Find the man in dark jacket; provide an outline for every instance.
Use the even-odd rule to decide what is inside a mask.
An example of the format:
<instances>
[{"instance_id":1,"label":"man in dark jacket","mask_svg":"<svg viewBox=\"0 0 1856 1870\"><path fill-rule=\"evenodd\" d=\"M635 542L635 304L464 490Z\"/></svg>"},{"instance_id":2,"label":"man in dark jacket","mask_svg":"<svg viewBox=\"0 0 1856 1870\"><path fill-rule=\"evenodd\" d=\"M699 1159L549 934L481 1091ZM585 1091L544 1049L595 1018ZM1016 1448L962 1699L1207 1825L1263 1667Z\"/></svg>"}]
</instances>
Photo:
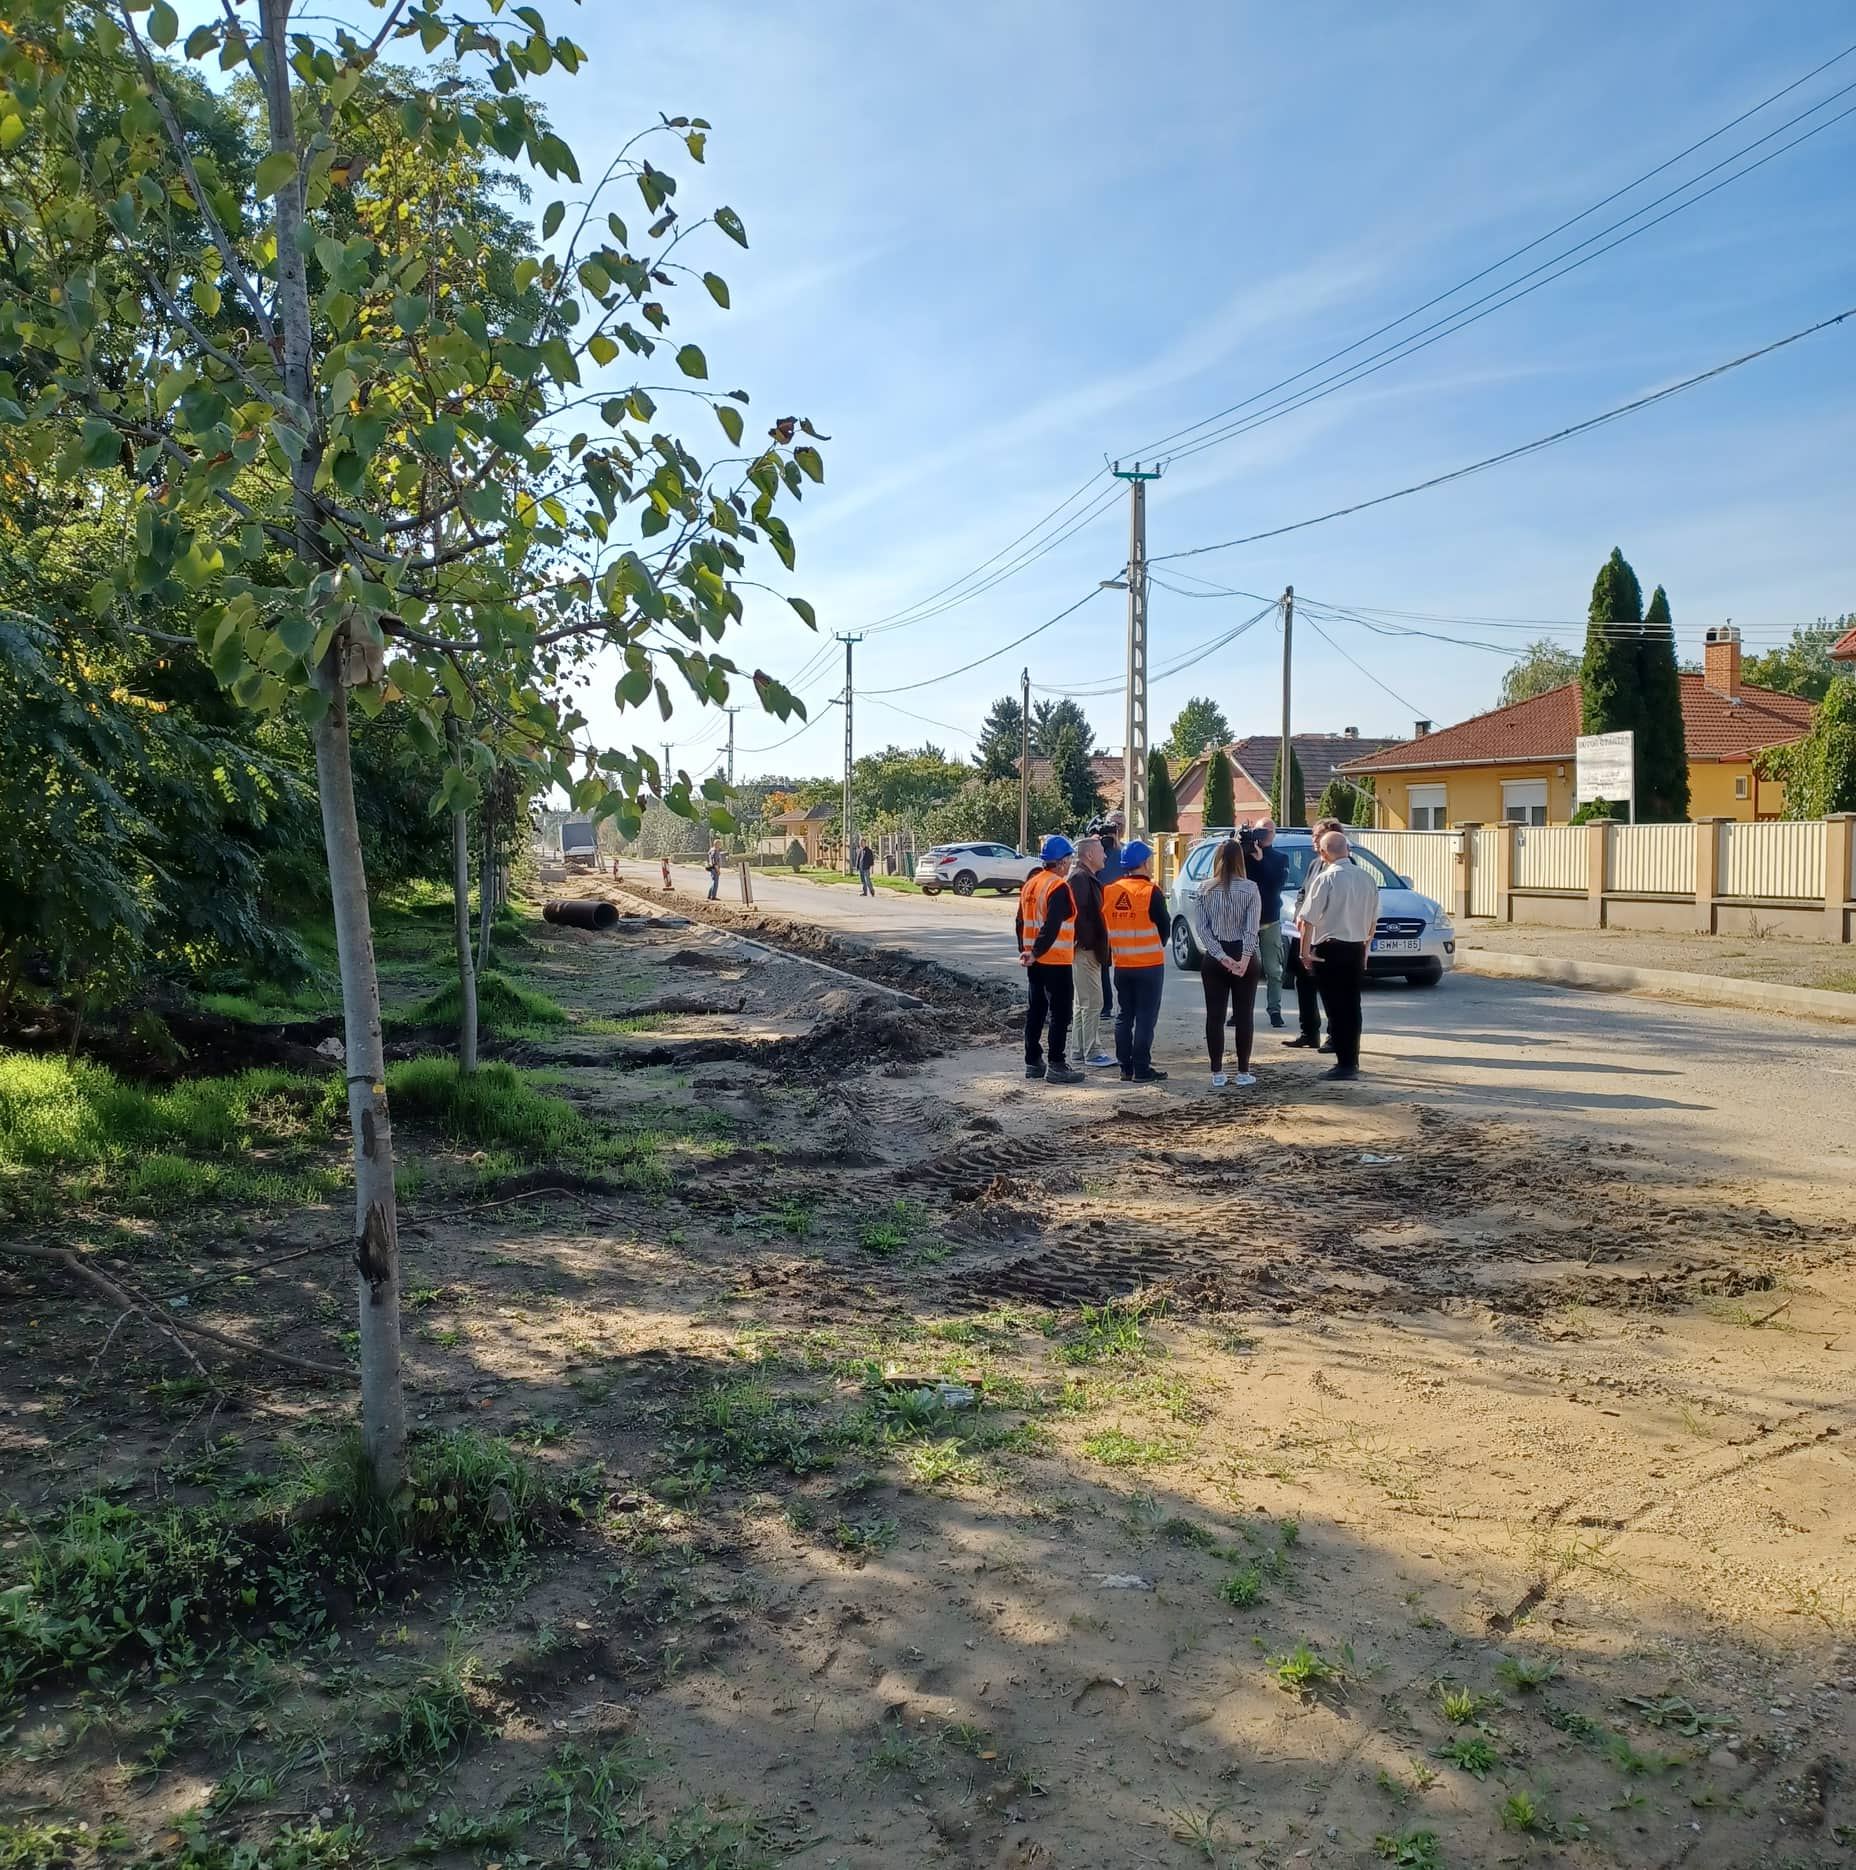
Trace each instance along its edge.
<instances>
[{"instance_id":1,"label":"man in dark jacket","mask_svg":"<svg viewBox=\"0 0 1856 1870\"><path fill-rule=\"evenodd\" d=\"M1267 1008L1270 1024L1278 1029L1283 1026L1284 943L1281 922L1281 904L1288 871L1287 857L1274 848L1275 826L1267 816L1239 836L1243 846L1247 877L1258 886L1261 898L1259 948L1265 979Z\"/></svg>"}]
</instances>

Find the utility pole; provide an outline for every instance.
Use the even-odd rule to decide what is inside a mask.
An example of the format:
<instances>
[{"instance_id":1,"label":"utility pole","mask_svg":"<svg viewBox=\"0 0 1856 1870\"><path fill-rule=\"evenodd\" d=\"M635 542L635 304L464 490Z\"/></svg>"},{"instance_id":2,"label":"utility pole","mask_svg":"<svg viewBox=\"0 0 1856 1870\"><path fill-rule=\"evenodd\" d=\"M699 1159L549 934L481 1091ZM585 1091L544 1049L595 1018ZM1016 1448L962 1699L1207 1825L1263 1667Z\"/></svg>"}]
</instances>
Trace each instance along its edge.
<instances>
[{"instance_id":1,"label":"utility pole","mask_svg":"<svg viewBox=\"0 0 1856 1870\"><path fill-rule=\"evenodd\" d=\"M1132 470L1122 470L1117 462L1112 474L1130 485L1130 545L1126 579L1129 603L1123 805L1128 839L1146 839L1149 832L1147 651L1146 482L1160 478L1161 467L1143 470L1137 461Z\"/></svg>"},{"instance_id":2,"label":"utility pole","mask_svg":"<svg viewBox=\"0 0 1856 1870\"><path fill-rule=\"evenodd\" d=\"M1293 754L1291 732L1291 707L1293 588L1286 586L1282 600L1283 648L1281 723L1279 762L1281 776L1279 797L1276 802L1277 822L1280 828L1288 828L1292 819L1292 796Z\"/></svg>"},{"instance_id":3,"label":"utility pole","mask_svg":"<svg viewBox=\"0 0 1856 1870\"><path fill-rule=\"evenodd\" d=\"M1029 825L1028 814L1030 736L1030 691L1028 665L1021 673L1020 803L1018 848L1021 853L1027 850Z\"/></svg>"},{"instance_id":4,"label":"utility pole","mask_svg":"<svg viewBox=\"0 0 1856 1870\"><path fill-rule=\"evenodd\" d=\"M839 639L845 647L845 673L843 697L844 719L844 768L842 802L842 819L844 834L844 853L847 869L854 869L852 792L853 788L853 692L852 658L853 645L862 640L861 635L840 634Z\"/></svg>"},{"instance_id":5,"label":"utility pole","mask_svg":"<svg viewBox=\"0 0 1856 1870\"><path fill-rule=\"evenodd\" d=\"M671 769L672 743L661 743L663 750L663 763L660 776L660 799L668 792L672 777Z\"/></svg>"},{"instance_id":6,"label":"utility pole","mask_svg":"<svg viewBox=\"0 0 1856 1870\"><path fill-rule=\"evenodd\" d=\"M739 711L739 705L727 706L725 710L728 716L727 765L727 777L728 785L733 788L735 781L735 716Z\"/></svg>"}]
</instances>

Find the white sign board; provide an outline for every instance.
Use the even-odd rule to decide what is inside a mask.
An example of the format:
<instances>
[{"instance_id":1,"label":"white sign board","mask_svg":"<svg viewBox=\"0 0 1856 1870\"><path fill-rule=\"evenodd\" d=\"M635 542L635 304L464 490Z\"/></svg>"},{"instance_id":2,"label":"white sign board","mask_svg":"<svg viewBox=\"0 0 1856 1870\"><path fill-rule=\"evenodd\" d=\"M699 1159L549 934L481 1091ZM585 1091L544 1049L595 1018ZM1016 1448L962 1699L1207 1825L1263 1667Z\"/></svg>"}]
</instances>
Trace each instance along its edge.
<instances>
[{"instance_id":1,"label":"white sign board","mask_svg":"<svg viewBox=\"0 0 1856 1870\"><path fill-rule=\"evenodd\" d=\"M1597 800L1631 806L1634 819L1634 731L1625 730L1606 734L1579 736L1576 741L1575 805L1582 805Z\"/></svg>"}]
</instances>

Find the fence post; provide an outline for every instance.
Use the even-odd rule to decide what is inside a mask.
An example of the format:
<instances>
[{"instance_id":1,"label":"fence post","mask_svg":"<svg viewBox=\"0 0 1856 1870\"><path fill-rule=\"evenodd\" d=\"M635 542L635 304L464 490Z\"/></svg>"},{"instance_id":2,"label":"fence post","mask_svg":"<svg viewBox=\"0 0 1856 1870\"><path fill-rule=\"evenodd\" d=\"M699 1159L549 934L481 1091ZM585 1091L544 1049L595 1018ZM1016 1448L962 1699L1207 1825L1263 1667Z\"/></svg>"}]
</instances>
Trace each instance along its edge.
<instances>
[{"instance_id":1,"label":"fence post","mask_svg":"<svg viewBox=\"0 0 1856 1870\"><path fill-rule=\"evenodd\" d=\"M1606 926L1605 898L1610 882L1610 865L1614 820L1595 819L1587 822L1587 876L1588 920L1592 927L1601 929Z\"/></svg>"},{"instance_id":2,"label":"fence post","mask_svg":"<svg viewBox=\"0 0 1856 1870\"><path fill-rule=\"evenodd\" d=\"M1695 910L1694 925L1698 933L1714 934L1718 925L1715 898L1719 895L1721 828L1728 820L1723 817L1709 817L1695 820L1696 849L1695 858Z\"/></svg>"},{"instance_id":3,"label":"fence post","mask_svg":"<svg viewBox=\"0 0 1856 1870\"><path fill-rule=\"evenodd\" d=\"M751 865L745 857L739 862L738 873L741 898L744 905L752 906L754 900L752 882Z\"/></svg>"},{"instance_id":4,"label":"fence post","mask_svg":"<svg viewBox=\"0 0 1856 1870\"><path fill-rule=\"evenodd\" d=\"M1850 917L1846 905L1856 894L1856 847L1856 813L1839 813L1828 816L1825 826L1825 933L1828 940L1841 943L1851 941Z\"/></svg>"},{"instance_id":5,"label":"fence post","mask_svg":"<svg viewBox=\"0 0 1856 1870\"><path fill-rule=\"evenodd\" d=\"M1475 834L1483 827L1476 821L1468 821L1456 826L1458 842L1455 860L1457 883L1453 907L1453 920L1466 921L1473 915L1474 875L1477 842Z\"/></svg>"}]
</instances>

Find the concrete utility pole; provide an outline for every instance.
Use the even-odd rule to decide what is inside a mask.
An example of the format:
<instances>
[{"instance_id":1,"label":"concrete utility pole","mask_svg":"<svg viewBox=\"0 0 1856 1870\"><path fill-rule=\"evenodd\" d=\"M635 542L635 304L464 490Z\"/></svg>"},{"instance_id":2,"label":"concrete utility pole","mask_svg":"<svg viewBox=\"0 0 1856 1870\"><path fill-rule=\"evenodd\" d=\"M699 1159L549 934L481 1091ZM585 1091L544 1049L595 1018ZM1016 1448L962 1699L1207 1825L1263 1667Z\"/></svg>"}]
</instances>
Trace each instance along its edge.
<instances>
[{"instance_id":1,"label":"concrete utility pole","mask_svg":"<svg viewBox=\"0 0 1856 1870\"><path fill-rule=\"evenodd\" d=\"M1150 830L1147 773L1148 751L1146 512L1145 484L1160 477L1160 466L1143 471L1138 461L1131 470L1122 470L1117 462L1112 471L1115 477L1128 482L1130 495L1130 541L1127 581L1129 603L1123 809L1127 819L1127 838L1147 839Z\"/></svg>"},{"instance_id":2,"label":"concrete utility pole","mask_svg":"<svg viewBox=\"0 0 1856 1870\"><path fill-rule=\"evenodd\" d=\"M853 684L852 663L853 645L862 640L861 635L840 634L839 639L845 646L845 675L843 697L844 719L844 768L842 802L842 819L844 834L844 853L847 869L854 870L852 789L853 785Z\"/></svg>"},{"instance_id":3,"label":"concrete utility pole","mask_svg":"<svg viewBox=\"0 0 1856 1870\"><path fill-rule=\"evenodd\" d=\"M1281 828L1288 828L1292 823L1292 798L1293 754L1291 732L1291 702L1293 585L1286 587L1282 600L1283 640L1282 696L1279 761L1281 776L1279 797L1276 802L1276 821Z\"/></svg>"},{"instance_id":4,"label":"concrete utility pole","mask_svg":"<svg viewBox=\"0 0 1856 1870\"><path fill-rule=\"evenodd\" d=\"M735 780L735 716L739 711L739 705L732 705L725 708L728 717L727 766L727 782L732 790Z\"/></svg>"},{"instance_id":5,"label":"concrete utility pole","mask_svg":"<svg viewBox=\"0 0 1856 1870\"><path fill-rule=\"evenodd\" d=\"M1020 803L1018 847L1021 853L1027 849L1029 828L1028 811L1030 741L1030 690L1028 666L1021 673Z\"/></svg>"},{"instance_id":6,"label":"concrete utility pole","mask_svg":"<svg viewBox=\"0 0 1856 1870\"><path fill-rule=\"evenodd\" d=\"M672 781L671 761L672 753L672 743L661 743L663 751L663 763L660 776L660 799L667 793Z\"/></svg>"}]
</instances>

